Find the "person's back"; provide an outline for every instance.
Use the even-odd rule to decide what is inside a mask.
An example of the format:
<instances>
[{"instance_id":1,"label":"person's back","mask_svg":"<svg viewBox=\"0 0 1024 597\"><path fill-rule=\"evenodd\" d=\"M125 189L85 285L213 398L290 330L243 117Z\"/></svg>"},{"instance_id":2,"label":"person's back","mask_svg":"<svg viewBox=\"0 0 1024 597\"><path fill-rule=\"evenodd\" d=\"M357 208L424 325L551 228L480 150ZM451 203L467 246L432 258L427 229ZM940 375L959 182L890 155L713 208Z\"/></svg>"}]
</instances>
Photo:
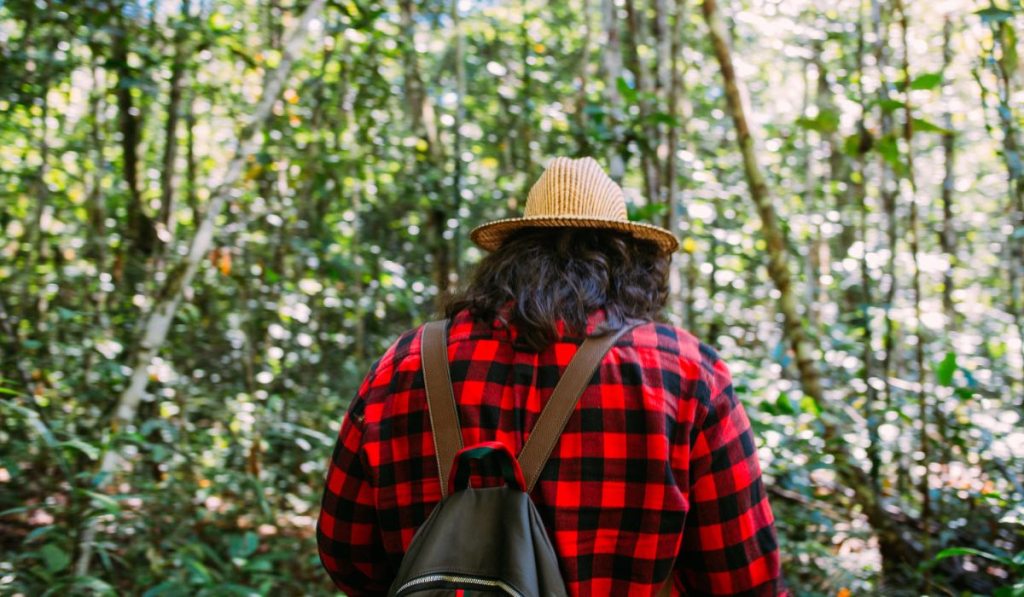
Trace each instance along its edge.
<instances>
[{"instance_id":1,"label":"person's back","mask_svg":"<svg viewBox=\"0 0 1024 597\"><path fill-rule=\"evenodd\" d=\"M715 352L685 331L654 319L666 300L667 259L655 246L610 230L526 230L511 232L498 251L480 265L466 291L448 301L448 361L465 445L497 440L518 454L562 373L586 335L620 327L626 317L649 320L626 332L605 356L566 425L531 495L555 546L563 576L572 595L655 594L674 570L674 587L689 594L778 594L783 592L773 520L764 490L750 423L733 392L728 368ZM422 373L422 326L403 333L371 368L348 412L329 469L318 531L321 559L336 585L352 595L385 593L417 529L442 498Z\"/></svg>"}]
</instances>

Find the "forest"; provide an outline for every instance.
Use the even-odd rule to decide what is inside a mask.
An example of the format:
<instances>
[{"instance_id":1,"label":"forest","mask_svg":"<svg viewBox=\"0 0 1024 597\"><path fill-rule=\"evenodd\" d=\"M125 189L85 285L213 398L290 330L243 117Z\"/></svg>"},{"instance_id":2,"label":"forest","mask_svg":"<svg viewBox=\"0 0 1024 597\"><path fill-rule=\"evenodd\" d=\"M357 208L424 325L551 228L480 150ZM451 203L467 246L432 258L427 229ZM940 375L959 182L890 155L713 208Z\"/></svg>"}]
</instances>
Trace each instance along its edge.
<instances>
[{"instance_id":1,"label":"forest","mask_svg":"<svg viewBox=\"0 0 1024 597\"><path fill-rule=\"evenodd\" d=\"M752 421L779 536L786 582L795 595L1024 595L1024 71L1016 31L1024 26L1020 0L691 0L3 0L0 14L0 595L327 595L335 592L317 557L314 529L328 460L343 414L369 367L400 333L435 317L437 301L457 287L482 255L467 233L483 221L520 214L527 191L553 156L594 156L627 191L630 219L662 225L679 236L664 319L693 333L728 358L738 394Z\"/></svg>"}]
</instances>

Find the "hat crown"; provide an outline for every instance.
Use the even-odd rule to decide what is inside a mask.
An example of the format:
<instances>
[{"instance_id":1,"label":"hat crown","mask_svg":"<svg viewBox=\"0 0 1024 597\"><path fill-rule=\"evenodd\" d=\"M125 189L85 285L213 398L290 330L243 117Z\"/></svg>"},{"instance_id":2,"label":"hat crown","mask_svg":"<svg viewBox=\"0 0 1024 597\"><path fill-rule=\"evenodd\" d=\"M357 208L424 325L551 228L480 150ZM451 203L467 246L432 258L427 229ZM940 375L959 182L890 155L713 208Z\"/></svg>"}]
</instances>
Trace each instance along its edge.
<instances>
[{"instance_id":1,"label":"hat crown","mask_svg":"<svg viewBox=\"0 0 1024 597\"><path fill-rule=\"evenodd\" d=\"M589 157L575 159L557 156L548 165L544 172L530 190L524 210L524 217L557 216L584 216L594 218L628 221L625 199L622 189L606 174L597 161Z\"/></svg>"}]
</instances>

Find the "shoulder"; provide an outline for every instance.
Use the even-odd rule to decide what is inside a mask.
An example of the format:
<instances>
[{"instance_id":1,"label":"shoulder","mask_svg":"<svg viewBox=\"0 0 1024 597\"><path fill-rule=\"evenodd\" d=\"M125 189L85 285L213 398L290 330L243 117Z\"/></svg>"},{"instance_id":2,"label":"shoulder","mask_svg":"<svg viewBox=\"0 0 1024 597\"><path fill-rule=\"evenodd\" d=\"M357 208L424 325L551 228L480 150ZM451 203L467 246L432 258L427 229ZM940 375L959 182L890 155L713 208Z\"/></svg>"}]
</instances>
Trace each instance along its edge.
<instances>
[{"instance_id":1,"label":"shoulder","mask_svg":"<svg viewBox=\"0 0 1024 597\"><path fill-rule=\"evenodd\" d=\"M684 379L696 382L698 399L709 400L732 384L728 366L717 350L697 337L686 329L663 322L648 322L637 326L621 338L617 346L631 346L639 351L656 354L661 366L671 369L678 368L678 374Z\"/></svg>"},{"instance_id":2,"label":"shoulder","mask_svg":"<svg viewBox=\"0 0 1024 597\"><path fill-rule=\"evenodd\" d=\"M422 331L425 324L421 324L400 334L388 347L378 361L373 372L374 376L380 378L377 383L387 383L390 378L399 373L413 369L418 369Z\"/></svg>"},{"instance_id":3,"label":"shoulder","mask_svg":"<svg viewBox=\"0 0 1024 597\"><path fill-rule=\"evenodd\" d=\"M423 324L419 325L400 334L388 347L381 356L371 364L368 371L359 388L355 398L350 405L349 414L358 424L367 419L374 420L380 415L380 407L387 398L393 395L396 388L403 387L408 388L409 380L401 379L410 375L415 376L420 370L419 347Z\"/></svg>"},{"instance_id":4,"label":"shoulder","mask_svg":"<svg viewBox=\"0 0 1024 597\"><path fill-rule=\"evenodd\" d=\"M406 373L415 373L421 369L421 352L423 328L429 321L400 333L374 365L368 378L369 388L384 386L393 386L393 379ZM461 341L478 339L485 335L480 332L486 332L479 323L474 322L466 312L459 312L448 324L447 341L449 345Z\"/></svg>"},{"instance_id":5,"label":"shoulder","mask_svg":"<svg viewBox=\"0 0 1024 597\"><path fill-rule=\"evenodd\" d=\"M631 331L624 334L617 345L631 345L638 348L658 351L705 368L710 372L722 359L716 349L698 338L688 330L668 323L655 321L643 323L634 327Z\"/></svg>"}]
</instances>

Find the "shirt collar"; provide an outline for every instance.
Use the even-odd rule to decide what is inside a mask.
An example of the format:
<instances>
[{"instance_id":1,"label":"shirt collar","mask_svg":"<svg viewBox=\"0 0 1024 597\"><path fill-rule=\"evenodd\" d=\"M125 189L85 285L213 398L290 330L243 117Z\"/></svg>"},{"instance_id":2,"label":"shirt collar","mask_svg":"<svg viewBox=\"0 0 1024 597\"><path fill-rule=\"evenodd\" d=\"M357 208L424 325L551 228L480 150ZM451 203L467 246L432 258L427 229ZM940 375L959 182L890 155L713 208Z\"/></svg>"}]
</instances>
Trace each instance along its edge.
<instances>
[{"instance_id":1,"label":"shirt collar","mask_svg":"<svg viewBox=\"0 0 1024 597\"><path fill-rule=\"evenodd\" d=\"M507 339L514 342L518 335L518 331L515 325L511 323L510 317L514 301L510 299L498 309L498 312L491 324L492 330L504 330ZM589 336L599 325L607 320L607 313L604 307L599 307L589 313L586 328L585 335ZM556 332L559 339L576 337L568 333L566 321L560 320L556 322Z\"/></svg>"}]
</instances>

